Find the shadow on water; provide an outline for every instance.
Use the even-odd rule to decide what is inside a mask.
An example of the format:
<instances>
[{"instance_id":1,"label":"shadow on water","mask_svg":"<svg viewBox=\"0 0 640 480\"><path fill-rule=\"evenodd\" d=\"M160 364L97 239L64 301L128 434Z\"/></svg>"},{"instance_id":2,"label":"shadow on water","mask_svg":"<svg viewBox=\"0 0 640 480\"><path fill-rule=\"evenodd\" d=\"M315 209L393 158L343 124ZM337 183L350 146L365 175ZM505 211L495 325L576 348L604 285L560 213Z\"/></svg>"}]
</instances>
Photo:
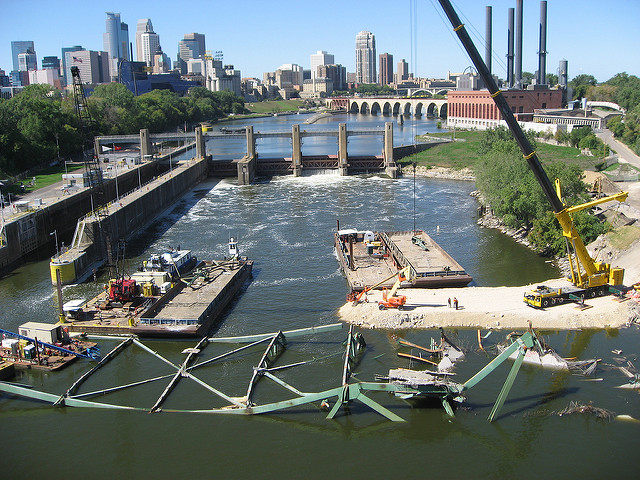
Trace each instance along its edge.
<instances>
[{"instance_id":1,"label":"shadow on water","mask_svg":"<svg viewBox=\"0 0 640 480\"><path fill-rule=\"evenodd\" d=\"M515 398L507 398L502 409L502 413L494 419L498 422L501 418L516 415L525 412L534 410L538 407L546 405L552 402L577 393L580 389L577 387L566 387L555 391L529 395ZM480 403L468 402L465 404L473 410L483 408L481 409L493 408L493 403L480 404ZM518 404L523 402L529 402L516 409L507 411L506 406Z\"/></svg>"}]
</instances>

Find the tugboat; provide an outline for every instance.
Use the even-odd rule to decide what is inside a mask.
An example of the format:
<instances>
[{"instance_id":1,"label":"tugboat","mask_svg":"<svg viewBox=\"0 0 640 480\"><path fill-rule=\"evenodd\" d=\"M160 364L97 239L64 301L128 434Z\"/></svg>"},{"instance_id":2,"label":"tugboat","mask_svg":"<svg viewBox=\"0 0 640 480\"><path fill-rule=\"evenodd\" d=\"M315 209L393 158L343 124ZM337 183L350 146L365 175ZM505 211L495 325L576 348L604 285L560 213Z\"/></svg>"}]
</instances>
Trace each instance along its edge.
<instances>
[{"instance_id":1,"label":"tugboat","mask_svg":"<svg viewBox=\"0 0 640 480\"><path fill-rule=\"evenodd\" d=\"M160 255L156 254L151 255L148 260L143 262L142 270L148 272L166 272L174 279L191 270L197 265L197 257L193 255L191 250L181 250L179 246L178 249L167 252Z\"/></svg>"}]
</instances>

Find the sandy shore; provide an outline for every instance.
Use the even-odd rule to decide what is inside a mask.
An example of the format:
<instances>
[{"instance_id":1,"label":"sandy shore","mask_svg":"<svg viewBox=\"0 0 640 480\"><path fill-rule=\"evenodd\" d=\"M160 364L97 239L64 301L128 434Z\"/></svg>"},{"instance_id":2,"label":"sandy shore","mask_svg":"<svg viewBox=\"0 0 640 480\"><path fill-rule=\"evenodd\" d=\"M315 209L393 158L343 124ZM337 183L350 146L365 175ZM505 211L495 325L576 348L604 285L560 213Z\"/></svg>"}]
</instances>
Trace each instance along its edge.
<instances>
[{"instance_id":1,"label":"sandy shore","mask_svg":"<svg viewBox=\"0 0 640 480\"><path fill-rule=\"evenodd\" d=\"M480 287L433 289L411 289L399 290L399 294L407 296L407 303L404 310L400 311L392 309L381 311L376 303L383 297L380 291L370 292L367 303L361 303L355 306L350 303L345 304L338 312L342 320L367 328L399 329L447 327L507 329L522 329L527 327L529 320L534 328L554 330L589 328L618 328L629 324L633 314L631 306L637 304L634 299L619 303L612 295L589 300L585 303L592 307L582 311L576 308L576 304L570 303L543 309L535 309L527 306L522 299L524 291L531 287ZM545 285L556 286L569 285L565 280L549 280ZM459 309L449 308L447 300L456 297L459 302Z\"/></svg>"}]
</instances>

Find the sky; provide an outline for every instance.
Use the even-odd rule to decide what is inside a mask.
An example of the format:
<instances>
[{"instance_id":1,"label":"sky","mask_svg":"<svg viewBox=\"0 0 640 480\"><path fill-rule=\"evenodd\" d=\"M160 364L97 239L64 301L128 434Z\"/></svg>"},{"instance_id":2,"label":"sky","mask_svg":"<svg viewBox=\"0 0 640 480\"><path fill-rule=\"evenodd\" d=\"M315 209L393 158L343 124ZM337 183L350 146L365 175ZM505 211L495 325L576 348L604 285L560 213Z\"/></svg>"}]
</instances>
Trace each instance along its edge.
<instances>
[{"instance_id":1,"label":"sky","mask_svg":"<svg viewBox=\"0 0 640 480\"><path fill-rule=\"evenodd\" d=\"M139 19L150 18L165 53L175 62L178 42L186 32L205 33L207 50L224 52L224 64L233 64L243 77L263 78L263 72L274 71L282 64L294 63L309 69L310 55L322 49L335 56L335 62L344 65L348 72L355 72L355 36L362 30L372 31L376 39L377 54L388 52L393 55L394 71L399 60L405 58L413 75L429 78L445 78L448 72L461 72L471 64L436 0L359 0L312 2L269 1L189 0L181 2L161 0L58 1L46 0L0 0L0 68L8 72L12 69L11 40L34 40L40 69L43 56L61 56L61 47L80 45L89 50L103 50L106 12L120 13L122 21L129 25L129 41L135 43L136 25ZM640 22L640 0L548 0L547 73L556 73L560 59L568 60L569 78L588 73L602 83L621 71L640 77L640 37L637 29ZM509 8L515 8L516 0L456 0L452 2L484 59L485 6L493 6L493 73L504 79L506 75L507 13ZM523 0L523 71L535 72L537 64L540 0Z\"/></svg>"}]
</instances>

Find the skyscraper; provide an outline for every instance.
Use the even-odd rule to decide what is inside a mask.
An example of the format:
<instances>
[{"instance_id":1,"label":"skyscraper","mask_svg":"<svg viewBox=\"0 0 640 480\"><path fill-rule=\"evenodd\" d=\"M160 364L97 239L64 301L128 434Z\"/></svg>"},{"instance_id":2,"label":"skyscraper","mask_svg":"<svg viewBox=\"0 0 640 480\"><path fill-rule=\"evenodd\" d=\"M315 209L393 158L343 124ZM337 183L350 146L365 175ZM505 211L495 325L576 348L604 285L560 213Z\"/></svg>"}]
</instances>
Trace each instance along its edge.
<instances>
[{"instance_id":1,"label":"skyscraper","mask_svg":"<svg viewBox=\"0 0 640 480\"><path fill-rule=\"evenodd\" d=\"M371 84L376 83L376 56L375 35L368 31L360 31L356 37L356 83L365 84Z\"/></svg>"},{"instance_id":2,"label":"skyscraper","mask_svg":"<svg viewBox=\"0 0 640 480\"><path fill-rule=\"evenodd\" d=\"M79 45L69 47L63 47L61 50L61 63L62 73L64 85L69 85L71 81L70 72L70 67L67 62L67 52L81 51L85 49Z\"/></svg>"},{"instance_id":3,"label":"skyscraper","mask_svg":"<svg viewBox=\"0 0 640 480\"><path fill-rule=\"evenodd\" d=\"M112 81L118 79L118 67L120 60L130 60L129 51L129 46L128 25L120 20L120 13L106 12L107 17L106 22L106 31L103 36L104 51L108 52L110 74Z\"/></svg>"},{"instance_id":4,"label":"skyscraper","mask_svg":"<svg viewBox=\"0 0 640 480\"><path fill-rule=\"evenodd\" d=\"M18 71L26 71L37 70L37 55L31 50L26 50L28 51L18 54Z\"/></svg>"},{"instance_id":5,"label":"skyscraper","mask_svg":"<svg viewBox=\"0 0 640 480\"><path fill-rule=\"evenodd\" d=\"M379 56L380 67L379 65L379 84L383 85L387 85L393 82L393 55L388 53L384 53Z\"/></svg>"},{"instance_id":6,"label":"skyscraper","mask_svg":"<svg viewBox=\"0 0 640 480\"><path fill-rule=\"evenodd\" d=\"M397 70L395 82L397 84L401 83L403 81L409 79L408 64L403 58L397 65Z\"/></svg>"},{"instance_id":7,"label":"skyscraper","mask_svg":"<svg viewBox=\"0 0 640 480\"><path fill-rule=\"evenodd\" d=\"M204 58L205 50L205 35L197 33L189 33L184 35L183 40L179 41L178 45L177 68L179 68L183 74L187 72L186 67L186 63L189 59Z\"/></svg>"},{"instance_id":8,"label":"skyscraper","mask_svg":"<svg viewBox=\"0 0 640 480\"><path fill-rule=\"evenodd\" d=\"M334 54L329 54L325 51L317 51L317 53L310 55L310 61L311 79L313 80L319 76L317 72L319 66L328 65L334 64Z\"/></svg>"},{"instance_id":9,"label":"skyscraper","mask_svg":"<svg viewBox=\"0 0 640 480\"><path fill-rule=\"evenodd\" d=\"M136 59L140 62L145 62L147 66L153 66L156 53L159 51L160 46L159 35L155 33L150 19L140 19L138 22L136 32Z\"/></svg>"},{"instance_id":10,"label":"skyscraper","mask_svg":"<svg viewBox=\"0 0 640 480\"><path fill-rule=\"evenodd\" d=\"M13 71L19 71L18 55L21 53L26 53L28 50L35 54L34 41L12 41L11 44L12 55L13 65Z\"/></svg>"}]
</instances>

